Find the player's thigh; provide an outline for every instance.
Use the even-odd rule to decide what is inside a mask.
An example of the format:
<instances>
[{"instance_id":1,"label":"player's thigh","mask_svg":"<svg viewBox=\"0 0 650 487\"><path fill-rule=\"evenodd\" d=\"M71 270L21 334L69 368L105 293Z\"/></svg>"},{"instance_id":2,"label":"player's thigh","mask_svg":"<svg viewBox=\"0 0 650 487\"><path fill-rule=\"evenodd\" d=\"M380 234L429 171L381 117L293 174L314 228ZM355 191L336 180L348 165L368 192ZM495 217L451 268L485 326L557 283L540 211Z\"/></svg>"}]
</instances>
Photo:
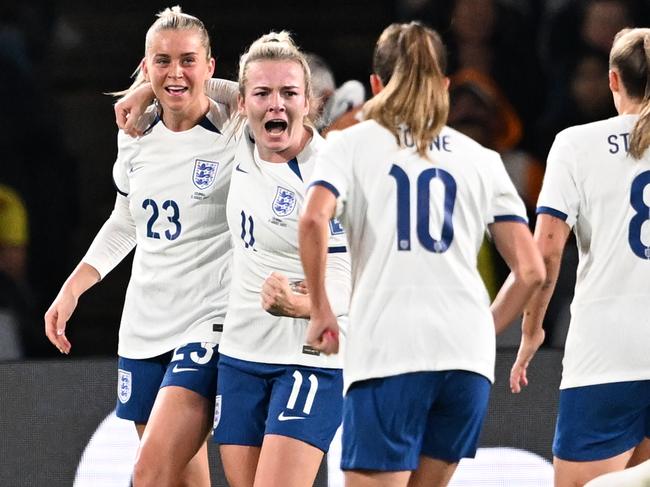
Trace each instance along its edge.
<instances>
[{"instance_id":1,"label":"player's thigh","mask_svg":"<svg viewBox=\"0 0 650 487\"><path fill-rule=\"evenodd\" d=\"M556 458L570 462L591 462L613 458L637 446L645 437L648 406L650 400L649 381L631 381L579 387L561 390L556 428L553 446L553 453Z\"/></svg>"},{"instance_id":2,"label":"player's thigh","mask_svg":"<svg viewBox=\"0 0 650 487\"><path fill-rule=\"evenodd\" d=\"M176 475L180 473L204 444L213 422L214 400L216 393L218 355L216 343L189 343L177 348L173 353L168 363L145 430L138 456L137 467L143 467L147 473L152 471L167 472ZM194 464L200 465L200 469L207 471L207 456L204 460L198 457Z\"/></svg>"},{"instance_id":3,"label":"player's thigh","mask_svg":"<svg viewBox=\"0 0 650 487\"><path fill-rule=\"evenodd\" d=\"M212 426L213 410L213 401L191 390L176 386L168 386L160 389L142 439L139 455L142 461L147 461L160 465L168 466L178 471L194 457L206 440Z\"/></svg>"},{"instance_id":4,"label":"player's thigh","mask_svg":"<svg viewBox=\"0 0 650 487\"><path fill-rule=\"evenodd\" d=\"M457 462L449 462L432 458L421 456L419 465L417 470L413 472L408 483L408 487L445 487L449 483L458 464Z\"/></svg>"},{"instance_id":5,"label":"player's thigh","mask_svg":"<svg viewBox=\"0 0 650 487\"><path fill-rule=\"evenodd\" d=\"M650 381L644 381L647 383L648 395L648 405L645 412L645 425L644 438L638 446L636 447L632 457L628 463L627 467L635 466L647 461L650 460Z\"/></svg>"},{"instance_id":6,"label":"player's thigh","mask_svg":"<svg viewBox=\"0 0 650 487\"><path fill-rule=\"evenodd\" d=\"M411 471L392 472L372 471L345 471L345 483L346 487L406 487L409 481L411 475Z\"/></svg>"},{"instance_id":7,"label":"player's thigh","mask_svg":"<svg viewBox=\"0 0 650 487\"><path fill-rule=\"evenodd\" d=\"M252 487L254 483L256 471L261 450L261 446L248 446L229 444L221 444L219 447L220 455L227 482L230 487Z\"/></svg>"},{"instance_id":8,"label":"player's thigh","mask_svg":"<svg viewBox=\"0 0 650 487\"><path fill-rule=\"evenodd\" d=\"M650 437L649 439L646 432L646 436L636 448L626 467L633 467L640 464L650 460Z\"/></svg>"},{"instance_id":9,"label":"player's thigh","mask_svg":"<svg viewBox=\"0 0 650 487\"><path fill-rule=\"evenodd\" d=\"M342 457L341 464L343 470L386 472L411 471L417 469L429 409L440 385L432 372L417 372L361 381L353 383L346 393L343 409Z\"/></svg>"},{"instance_id":10,"label":"player's thigh","mask_svg":"<svg viewBox=\"0 0 650 487\"><path fill-rule=\"evenodd\" d=\"M322 450L303 441L282 435L267 434L264 439L255 476L255 487L283 487L287 486L298 487L309 487L313 485L315 479L324 454Z\"/></svg>"},{"instance_id":11,"label":"player's thigh","mask_svg":"<svg viewBox=\"0 0 650 487\"><path fill-rule=\"evenodd\" d=\"M152 409L172 353L167 353L156 357L143 359L131 359L123 357L118 357L118 379L117 392L116 415L120 418L133 421L137 424L146 424Z\"/></svg>"},{"instance_id":12,"label":"player's thigh","mask_svg":"<svg viewBox=\"0 0 650 487\"><path fill-rule=\"evenodd\" d=\"M623 470L632 454L633 449L605 459L592 461L572 461L564 460L554 457L554 467L555 487L567 487L582 486L589 481L605 474Z\"/></svg>"},{"instance_id":13,"label":"player's thigh","mask_svg":"<svg viewBox=\"0 0 650 487\"><path fill-rule=\"evenodd\" d=\"M341 422L343 397L342 392L343 382L341 370L291 365L284 365L281 372L273 377L269 407L265 430L265 443L268 435L280 435L302 441L319 449L326 453Z\"/></svg>"},{"instance_id":14,"label":"player's thigh","mask_svg":"<svg viewBox=\"0 0 650 487\"><path fill-rule=\"evenodd\" d=\"M602 475L587 483L584 487L647 487L650 482L650 461L646 461L634 467L623 470Z\"/></svg>"}]
</instances>

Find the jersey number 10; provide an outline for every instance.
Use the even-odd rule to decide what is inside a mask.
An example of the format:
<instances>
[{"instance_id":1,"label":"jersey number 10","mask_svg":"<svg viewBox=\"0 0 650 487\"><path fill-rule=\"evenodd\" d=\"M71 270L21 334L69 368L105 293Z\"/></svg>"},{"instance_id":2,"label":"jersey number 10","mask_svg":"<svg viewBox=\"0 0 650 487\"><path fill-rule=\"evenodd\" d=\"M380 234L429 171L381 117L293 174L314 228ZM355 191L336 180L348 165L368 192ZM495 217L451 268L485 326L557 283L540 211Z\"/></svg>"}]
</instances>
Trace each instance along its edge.
<instances>
[{"instance_id":1,"label":"jersey number 10","mask_svg":"<svg viewBox=\"0 0 650 487\"><path fill-rule=\"evenodd\" d=\"M420 243L426 250L436 253L442 253L448 250L453 240L454 232L452 218L456 199L457 185L451 174L439 168L430 168L421 172L417 178L416 186L417 198L416 219L417 225L417 236ZM407 174L400 166L393 165L389 173L395 180L397 187L397 245L398 251L411 251L411 206L410 201L411 183ZM434 239L430 232L430 181L437 178L444 186L444 218L439 240Z\"/></svg>"}]
</instances>

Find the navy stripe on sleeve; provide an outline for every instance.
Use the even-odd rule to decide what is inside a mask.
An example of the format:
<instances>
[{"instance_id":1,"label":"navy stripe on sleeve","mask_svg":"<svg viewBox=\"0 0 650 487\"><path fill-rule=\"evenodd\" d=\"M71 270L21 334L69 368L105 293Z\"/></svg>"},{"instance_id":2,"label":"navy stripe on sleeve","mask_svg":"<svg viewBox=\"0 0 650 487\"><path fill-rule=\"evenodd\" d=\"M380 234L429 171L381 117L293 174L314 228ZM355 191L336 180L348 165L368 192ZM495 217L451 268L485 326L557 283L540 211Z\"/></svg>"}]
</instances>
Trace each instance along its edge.
<instances>
[{"instance_id":1,"label":"navy stripe on sleeve","mask_svg":"<svg viewBox=\"0 0 650 487\"><path fill-rule=\"evenodd\" d=\"M330 183L326 181L322 180L318 180L313 182L309 185L309 187L316 186L321 186L329 190L333 193L336 198L338 198L340 194L338 190Z\"/></svg>"},{"instance_id":2,"label":"navy stripe on sleeve","mask_svg":"<svg viewBox=\"0 0 650 487\"><path fill-rule=\"evenodd\" d=\"M346 246L334 246L328 248L328 252L329 254L338 253L345 253L348 251L347 250Z\"/></svg>"},{"instance_id":3,"label":"navy stripe on sleeve","mask_svg":"<svg viewBox=\"0 0 650 487\"><path fill-rule=\"evenodd\" d=\"M560 211L553 208L544 206L539 206L541 207L537 207L536 212L538 214L547 214L555 217L564 221L566 221L568 217L568 215Z\"/></svg>"},{"instance_id":4,"label":"navy stripe on sleeve","mask_svg":"<svg viewBox=\"0 0 650 487\"><path fill-rule=\"evenodd\" d=\"M495 223L500 222L506 222L508 221L513 222L517 222L521 223L528 224L528 220L518 215L499 215L494 218Z\"/></svg>"}]
</instances>

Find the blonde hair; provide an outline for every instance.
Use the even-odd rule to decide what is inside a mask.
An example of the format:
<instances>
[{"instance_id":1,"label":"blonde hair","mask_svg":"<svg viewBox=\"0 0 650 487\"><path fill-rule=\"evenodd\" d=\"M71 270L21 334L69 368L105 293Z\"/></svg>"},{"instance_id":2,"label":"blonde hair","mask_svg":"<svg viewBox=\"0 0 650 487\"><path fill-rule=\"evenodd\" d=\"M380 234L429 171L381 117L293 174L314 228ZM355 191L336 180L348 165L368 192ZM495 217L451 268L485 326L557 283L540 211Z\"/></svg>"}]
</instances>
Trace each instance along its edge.
<instances>
[{"instance_id":1,"label":"blonde hair","mask_svg":"<svg viewBox=\"0 0 650 487\"><path fill-rule=\"evenodd\" d=\"M301 66L304 76L304 81L305 97L310 106L310 113L305 121L311 125L313 118L313 111L316 105L313 101L313 97L311 75L310 67L304 54L297 46L291 37L290 33L286 31L273 32L263 35L251 44L249 48L240 58L238 79L240 95L244 98L249 66L252 62L268 60L275 61L293 61Z\"/></svg>"},{"instance_id":2,"label":"blonde hair","mask_svg":"<svg viewBox=\"0 0 650 487\"><path fill-rule=\"evenodd\" d=\"M202 21L196 17L182 12L180 5L165 9L157 14L157 20L151 25L146 34L145 39L145 58L149 51L155 34L167 30L194 30L199 34L201 45L206 51L206 59L211 59L211 51L210 38L206 28ZM146 82L144 74L140 64L132 75L134 80L130 87L122 91L110 93L112 95L118 97L124 96Z\"/></svg>"},{"instance_id":3,"label":"blonde hair","mask_svg":"<svg viewBox=\"0 0 650 487\"><path fill-rule=\"evenodd\" d=\"M447 121L449 109L449 96L445 81L446 57L445 49L439 35L434 31L417 22L392 24L383 31L376 44L373 59L373 71L381 80L384 86L381 92L367 102L364 107L365 118L373 119L393 133L401 146L398 130L401 124L407 125L413 135L419 155L427 157L428 148Z\"/></svg>"},{"instance_id":4,"label":"blonde hair","mask_svg":"<svg viewBox=\"0 0 650 487\"><path fill-rule=\"evenodd\" d=\"M640 159L650 144L650 28L636 28L634 29L624 29L617 33L614 40L609 59L610 68L616 68L620 76L620 80L630 98L641 101L641 109L638 119L631 132L629 154L636 159Z\"/></svg>"}]
</instances>

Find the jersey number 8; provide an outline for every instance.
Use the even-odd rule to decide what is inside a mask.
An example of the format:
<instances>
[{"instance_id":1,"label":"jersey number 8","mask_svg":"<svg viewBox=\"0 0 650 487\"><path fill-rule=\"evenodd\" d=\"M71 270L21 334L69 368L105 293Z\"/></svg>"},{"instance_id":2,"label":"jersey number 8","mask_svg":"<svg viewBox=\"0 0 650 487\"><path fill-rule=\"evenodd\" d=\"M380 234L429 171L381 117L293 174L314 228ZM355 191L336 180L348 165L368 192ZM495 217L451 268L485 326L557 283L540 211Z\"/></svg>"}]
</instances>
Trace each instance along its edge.
<instances>
[{"instance_id":1,"label":"jersey number 8","mask_svg":"<svg viewBox=\"0 0 650 487\"><path fill-rule=\"evenodd\" d=\"M650 259L650 246L643 244L641 237L641 232L643 224L650 219L650 206L644 202L644 190L650 182L650 171L645 171L635 177L631 185L630 198L630 202L632 207L636 212L630 221L628 236L628 241L631 249L636 256L645 260Z\"/></svg>"}]
</instances>

